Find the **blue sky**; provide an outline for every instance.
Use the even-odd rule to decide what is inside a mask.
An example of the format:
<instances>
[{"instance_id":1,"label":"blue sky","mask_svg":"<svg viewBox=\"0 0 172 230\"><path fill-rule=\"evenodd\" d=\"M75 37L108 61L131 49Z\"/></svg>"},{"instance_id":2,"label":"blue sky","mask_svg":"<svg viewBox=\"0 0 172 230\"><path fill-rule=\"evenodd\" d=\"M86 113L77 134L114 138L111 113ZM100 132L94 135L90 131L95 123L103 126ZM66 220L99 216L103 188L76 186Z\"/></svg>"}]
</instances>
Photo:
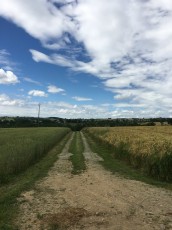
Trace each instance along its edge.
<instances>
[{"instance_id":1,"label":"blue sky","mask_svg":"<svg viewBox=\"0 0 172 230\"><path fill-rule=\"evenodd\" d=\"M38 104L41 103L41 117L54 116L68 118L83 118L158 117L171 117L172 113L172 67L172 4L171 0L96 0L32 0L28 1L18 0L1 0L0 17L0 27L1 31L0 42L0 116L8 115L13 116L37 116Z\"/></svg>"}]
</instances>

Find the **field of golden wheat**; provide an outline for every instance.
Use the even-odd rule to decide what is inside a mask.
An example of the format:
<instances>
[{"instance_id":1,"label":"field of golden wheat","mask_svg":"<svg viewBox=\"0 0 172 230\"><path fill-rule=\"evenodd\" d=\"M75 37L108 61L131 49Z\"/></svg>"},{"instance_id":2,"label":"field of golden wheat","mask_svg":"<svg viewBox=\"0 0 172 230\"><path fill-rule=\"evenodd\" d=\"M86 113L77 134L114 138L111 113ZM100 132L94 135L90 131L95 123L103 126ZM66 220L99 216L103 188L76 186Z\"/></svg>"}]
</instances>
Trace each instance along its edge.
<instances>
[{"instance_id":1,"label":"field of golden wheat","mask_svg":"<svg viewBox=\"0 0 172 230\"><path fill-rule=\"evenodd\" d=\"M134 167L139 168L145 172L150 175L167 181L172 180L172 126L162 126L160 127L116 127L110 128L112 127L106 128L88 128L87 131L93 138L97 138L98 141L100 141L114 149L114 157L121 159L126 161Z\"/></svg>"}]
</instances>

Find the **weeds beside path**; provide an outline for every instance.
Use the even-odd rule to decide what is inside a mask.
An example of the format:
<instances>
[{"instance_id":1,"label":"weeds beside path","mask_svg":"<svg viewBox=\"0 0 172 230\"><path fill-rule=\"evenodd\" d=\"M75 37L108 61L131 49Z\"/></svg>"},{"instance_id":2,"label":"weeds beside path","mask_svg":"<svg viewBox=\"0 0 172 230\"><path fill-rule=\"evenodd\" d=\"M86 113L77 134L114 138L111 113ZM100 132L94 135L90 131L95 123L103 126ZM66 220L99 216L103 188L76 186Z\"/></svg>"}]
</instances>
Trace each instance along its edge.
<instances>
[{"instance_id":1,"label":"weeds beside path","mask_svg":"<svg viewBox=\"0 0 172 230\"><path fill-rule=\"evenodd\" d=\"M18 205L19 205L16 199L21 193L23 191L33 188L36 181L46 176L49 169L58 158L58 155L62 150L66 142L69 138L70 134L69 134L64 138L47 154L38 162L32 166L30 167L24 172L12 178L11 179L9 184L4 185L0 187L0 229L5 230L9 230L16 229L13 224L12 221L18 212Z\"/></svg>"}]
</instances>

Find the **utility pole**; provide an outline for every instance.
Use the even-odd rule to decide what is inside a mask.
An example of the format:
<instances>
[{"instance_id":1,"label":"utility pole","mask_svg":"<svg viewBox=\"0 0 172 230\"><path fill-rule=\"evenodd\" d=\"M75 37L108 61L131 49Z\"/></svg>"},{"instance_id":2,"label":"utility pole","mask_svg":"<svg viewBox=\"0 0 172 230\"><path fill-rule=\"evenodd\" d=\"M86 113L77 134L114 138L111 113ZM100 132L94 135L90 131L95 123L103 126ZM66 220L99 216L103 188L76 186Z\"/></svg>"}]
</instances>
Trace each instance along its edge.
<instances>
[{"instance_id":1,"label":"utility pole","mask_svg":"<svg viewBox=\"0 0 172 230\"><path fill-rule=\"evenodd\" d=\"M41 104L39 102L38 107L38 128L39 126L39 122L40 112L40 108Z\"/></svg>"}]
</instances>

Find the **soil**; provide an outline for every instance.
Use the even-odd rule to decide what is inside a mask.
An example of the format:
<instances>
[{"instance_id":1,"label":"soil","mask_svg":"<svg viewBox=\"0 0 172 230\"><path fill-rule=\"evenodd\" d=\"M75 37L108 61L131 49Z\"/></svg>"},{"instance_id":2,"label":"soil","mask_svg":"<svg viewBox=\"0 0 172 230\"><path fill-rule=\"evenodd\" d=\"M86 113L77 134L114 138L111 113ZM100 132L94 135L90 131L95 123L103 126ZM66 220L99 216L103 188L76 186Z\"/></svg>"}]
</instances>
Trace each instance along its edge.
<instances>
[{"instance_id":1,"label":"soil","mask_svg":"<svg viewBox=\"0 0 172 230\"><path fill-rule=\"evenodd\" d=\"M70 154L68 151L72 138L68 142L60 155L58 160L50 170L48 176L37 183L34 190L23 193L18 200L20 204L20 213L16 222L20 230L32 229L33 230L63 229L76 230L82 229L91 230L146 230L161 230L172 229L172 193L171 191L156 187L137 181L126 179L115 174L112 174L104 169L99 163L102 159L97 154L92 152L83 134L81 133L85 149L83 154L86 160L87 168L84 172L78 175L71 174L72 169L72 165L69 160Z\"/></svg>"}]
</instances>

